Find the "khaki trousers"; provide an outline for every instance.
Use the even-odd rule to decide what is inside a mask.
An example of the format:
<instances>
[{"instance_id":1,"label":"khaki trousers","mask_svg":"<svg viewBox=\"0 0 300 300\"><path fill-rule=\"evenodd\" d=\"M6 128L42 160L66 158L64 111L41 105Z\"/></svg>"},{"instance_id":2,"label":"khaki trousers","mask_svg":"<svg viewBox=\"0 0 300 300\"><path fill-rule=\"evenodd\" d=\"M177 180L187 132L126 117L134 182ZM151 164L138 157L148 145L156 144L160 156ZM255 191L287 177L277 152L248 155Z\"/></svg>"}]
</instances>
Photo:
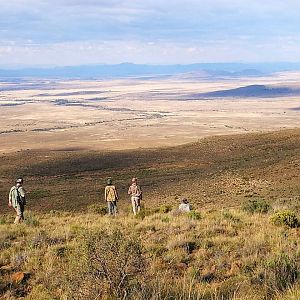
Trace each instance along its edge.
<instances>
[{"instance_id":1,"label":"khaki trousers","mask_svg":"<svg viewBox=\"0 0 300 300\"><path fill-rule=\"evenodd\" d=\"M20 223L24 221L24 208L25 208L23 204L19 204L14 208L17 214L16 218L15 219L14 224L16 224Z\"/></svg>"},{"instance_id":2,"label":"khaki trousers","mask_svg":"<svg viewBox=\"0 0 300 300\"><path fill-rule=\"evenodd\" d=\"M140 212L140 198L138 197L132 196L131 199L132 207L134 215L135 215Z\"/></svg>"}]
</instances>

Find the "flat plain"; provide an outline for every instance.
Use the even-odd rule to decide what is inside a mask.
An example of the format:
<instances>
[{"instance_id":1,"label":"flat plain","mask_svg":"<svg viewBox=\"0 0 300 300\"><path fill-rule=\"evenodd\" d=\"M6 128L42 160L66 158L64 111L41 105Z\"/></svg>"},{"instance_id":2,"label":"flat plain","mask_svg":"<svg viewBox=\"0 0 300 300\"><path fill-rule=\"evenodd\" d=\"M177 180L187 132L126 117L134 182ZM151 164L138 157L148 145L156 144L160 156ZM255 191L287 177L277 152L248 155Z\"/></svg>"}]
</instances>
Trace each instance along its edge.
<instances>
[{"instance_id":1,"label":"flat plain","mask_svg":"<svg viewBox=\"0 0 300 300\"><path fill-rule=\"evenodd\" d=\"M106 80L31 80L0 82L0 153L5 153L28 149L67 150L73 149L96 150L116 150L172 146L196 141L206 136L253 132L260 132L300 127L299 109L300 103L298 93L271 95L255 96L255 89L251 97L234 96L230 97L208 97L200 96L206 93L258 85L269 87L281 87L298 88L300 74L290 72L261 77L229 78L206 78L198 77L194 74L179 76L156 78L137 78Z\"/></svg>"}]
</instances>

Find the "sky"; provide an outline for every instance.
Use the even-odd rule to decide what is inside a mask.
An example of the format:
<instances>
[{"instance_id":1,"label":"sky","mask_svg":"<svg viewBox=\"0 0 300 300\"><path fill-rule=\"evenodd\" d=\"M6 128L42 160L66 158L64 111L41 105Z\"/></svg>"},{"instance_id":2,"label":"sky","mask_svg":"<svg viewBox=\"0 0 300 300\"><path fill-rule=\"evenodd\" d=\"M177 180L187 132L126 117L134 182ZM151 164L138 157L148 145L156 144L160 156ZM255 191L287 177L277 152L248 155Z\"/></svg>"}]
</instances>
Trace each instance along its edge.
<instances>
[{"instance_id":1,"label":"sky","mask_svg":"<svg viewBox=\"0 0 300 300\"><path fill-rule=\"evenodd\" d=\"M184 64L210 62L300 62L300 0L148 0L0 0L0 67L53 66L96 64L114 64L128 62L143 64Z\"/></svg>"}]
</instances>

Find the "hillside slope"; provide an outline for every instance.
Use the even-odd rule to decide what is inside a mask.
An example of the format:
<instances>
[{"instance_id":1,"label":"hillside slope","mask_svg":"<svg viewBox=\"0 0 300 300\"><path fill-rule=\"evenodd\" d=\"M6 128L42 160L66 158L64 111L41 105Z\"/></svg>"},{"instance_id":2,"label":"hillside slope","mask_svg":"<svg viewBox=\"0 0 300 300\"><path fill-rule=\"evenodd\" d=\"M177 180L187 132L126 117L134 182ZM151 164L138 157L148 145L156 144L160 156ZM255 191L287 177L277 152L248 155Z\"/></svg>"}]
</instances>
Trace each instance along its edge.
<instances>
[{"instance_id":1,"label":"hillside slope","mask_svg":"<svg viewBox=\"0 0 300 300\"><path fill-rule=\"evenodd\" d=\"M111 152L79 151L22 151L17 153L0 156L0 212L7 212L7 193L16 176L25 176L25 186L29 192L28 197L28 208L35 211L47 212L51 210L84 210L90 204L103 202L103 191L105 183L107 177L112 177L121 194L120 207L128 207L129 203L126 193L130 179L134 176L138 177L144 190L145 206L153 207L166 203L177 205L180 198L184 196L188 198L198 207L234 207L239 206L249 198L262 198L272 202L281 201L294 201L300 194L300 129L276 132L228 136L219 136L203 139L198 142L181 146L169 148Z\"/></svg>"}]
</instances>

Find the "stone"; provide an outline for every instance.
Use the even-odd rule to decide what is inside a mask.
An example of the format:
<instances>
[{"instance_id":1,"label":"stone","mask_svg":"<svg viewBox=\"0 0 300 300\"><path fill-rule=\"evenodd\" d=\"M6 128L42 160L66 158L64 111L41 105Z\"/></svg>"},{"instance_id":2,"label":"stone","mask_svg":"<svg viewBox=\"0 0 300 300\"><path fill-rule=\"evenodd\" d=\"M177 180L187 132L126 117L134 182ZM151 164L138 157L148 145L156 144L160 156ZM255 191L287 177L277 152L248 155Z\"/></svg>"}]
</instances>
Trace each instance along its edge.
<instances>
[{"instance_id":1,"label":"stone","mask_svg":"<svg viewBox=\"0 0 300 300\"><path fill-rule=\"evenodd\" d=\"M11 275L11 280L13 283L17 283L18 284L22 282L25 278L26 277L26 273L19 271L21 272L17 272Z\"/></svg>"}]
</instances>

